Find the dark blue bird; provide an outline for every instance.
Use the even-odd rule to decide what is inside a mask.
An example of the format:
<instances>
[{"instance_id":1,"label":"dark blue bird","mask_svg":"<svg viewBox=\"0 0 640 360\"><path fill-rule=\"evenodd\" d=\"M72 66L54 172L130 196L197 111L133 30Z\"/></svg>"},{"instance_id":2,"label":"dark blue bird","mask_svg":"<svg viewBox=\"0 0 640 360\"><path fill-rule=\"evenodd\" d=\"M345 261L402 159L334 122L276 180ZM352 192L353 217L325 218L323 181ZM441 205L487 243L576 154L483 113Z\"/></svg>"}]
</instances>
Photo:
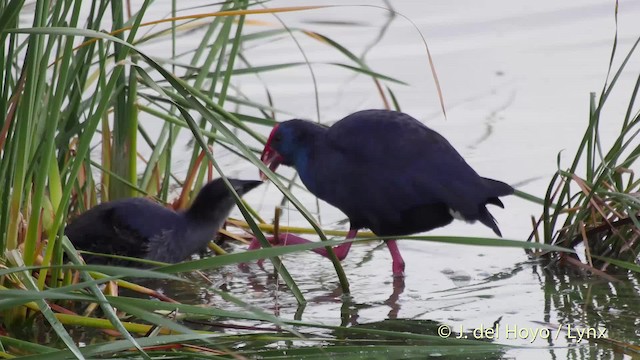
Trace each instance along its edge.
<instances>
[{"instance_id":1,"label":"dark blue bird","mask_svg":"<svg viewBox=\"0 0 640 360\"><path fill-rule=\"evenodd\" d=\"M348 116L329 127L298 119L282 122L274 127L266 144L261 159L273 172L281 164L295 167L302 181L312 194L343 211L350 220L350 230L346 238L354 238L360 228L368 228L379 236L399 236L422 232L447 225L455 218L471 222L479 221L501 236L500 230L485 205L490 204L504 207L498 197L513 194L513 188L505 183L479 176L445 138L407 114L384 110L364 110ZM404 263L394 239L386 242L392 256L394 276L403 276ZM348 253L351 242L335 248L337 257L342 260ZM286 244L302 243L308 241L287 233ZM271 241L282 244L286 238ZM325 249L318 249L318 253L325 255Z\"/></svg>"},{"instance_id":2,"label":"dark blue bird","mask_svg":"<svg viewBox=\"0 0 640 360\"><path fill-rule=\"evenodd\" d=\"M146 259L170 263L176 263L184 260L193 254L205 248L221 227L235 204L233 197L222 179L216 179L203 186L190 207L184 211L177 212L144 198L129 198L103 203L83 213L66 227L65 234L78 250ZM100 256L84 255L87 263L132 266L140 266L141 263ZM241 196L262 183L261 181L228 179L237 193Z\"/></svg>"}]
</instances>

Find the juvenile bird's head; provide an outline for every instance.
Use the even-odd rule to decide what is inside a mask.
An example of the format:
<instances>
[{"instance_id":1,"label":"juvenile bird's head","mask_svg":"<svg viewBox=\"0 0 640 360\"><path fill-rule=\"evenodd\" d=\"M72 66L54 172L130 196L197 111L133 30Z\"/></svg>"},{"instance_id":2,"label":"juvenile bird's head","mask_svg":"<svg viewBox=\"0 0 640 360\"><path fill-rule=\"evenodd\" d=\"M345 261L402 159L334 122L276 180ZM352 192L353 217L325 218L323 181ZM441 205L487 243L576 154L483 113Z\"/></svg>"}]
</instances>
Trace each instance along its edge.
<instances>
[{"instance_id":1,"label":"juvenile bird's head","mask_svg":"<svg viewBox=\"0 0 640 360\"><path fill-rule=\"evenodd\" d=\"M321 125L305 120L294 119L277 124L273 129L270 134L261 156L261 161L268 166L271 171L275 171L280 164L291 166L295 166L301 160L308 155L308 150L315 145L315 136L324 132L328 129ZM263 180L267 177L262 171L260 175Z\"/></svg>"},{"instance_id":2,"label":"juvenile bird's head","mask_svg":"<svg viewBox=\"0 0 640 360\"><path fill-rule=\"evenodd\" d=\"M191 206L187 211L188 215L195 218L224 221L235 204L234 198L222 179L219 178L204 185L194 200ZM262 181L254 180L243 180L227 178L239 196L242 196L262 183Z\"/></svg>"}]
</instances>

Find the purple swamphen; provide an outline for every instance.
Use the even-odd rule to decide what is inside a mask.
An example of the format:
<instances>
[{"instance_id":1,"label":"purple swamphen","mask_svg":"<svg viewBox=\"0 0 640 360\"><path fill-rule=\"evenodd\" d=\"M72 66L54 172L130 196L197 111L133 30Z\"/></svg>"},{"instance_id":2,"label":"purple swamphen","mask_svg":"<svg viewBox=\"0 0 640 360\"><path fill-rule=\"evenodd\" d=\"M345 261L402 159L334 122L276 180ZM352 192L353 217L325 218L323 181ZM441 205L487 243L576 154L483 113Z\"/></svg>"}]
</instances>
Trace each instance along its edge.
<instances>
[{"instance_id":1,"label":"purple swamphen","mask_svg":"<svg viewBox=\"0 0 640 360\"><path fill-rule=\"evenodd\" d=\"M177 212L144 198L129 198L102 203L81 214L65 228L65 234L78 250L138 258L169 263L176 263L184 260L193 254L205 248L208 243L220 229L235 204L234 198L222 179L217 179L204 185L190 207L184 211ZM130 266L141 266L142 263L88 254L83 257L88 263ZM228 179L236 192L241 196L262 183L262 181Z\"/></svg>"},{"instance_id":2,"label":"purple swamphen","mask_svg":"<svg viewBox=\"0 0 640 360\"><path fill-rule=\"evenodd\" d=\"M487 203L504 207L498 197L513 194L513 188L505 183L479 176L445 138L407 114L384 110L367 110L354 113L328 127L308 121L295 119L283 122L273 127L260 159L273 171L281 164L295 167L302 181L312 194L343 211L351 222L347 239L354 239L359 229L367 228L379 236L402 236L426 231L449 224L455 218L471 222L479 221L501 236L500 231L493 217L486 208ZM394 239L385 241L393 260L393 275L403 277L405 265ZM275 244L295 244L309 241L291 234L283 234L281 239L270 239ZM346 243L333 249L340 261L348 254L351 243ZM317 254L326 255L326 249L316 249ZM254 242L251 248L259 246Z\"/></svg>"}]
</instances>

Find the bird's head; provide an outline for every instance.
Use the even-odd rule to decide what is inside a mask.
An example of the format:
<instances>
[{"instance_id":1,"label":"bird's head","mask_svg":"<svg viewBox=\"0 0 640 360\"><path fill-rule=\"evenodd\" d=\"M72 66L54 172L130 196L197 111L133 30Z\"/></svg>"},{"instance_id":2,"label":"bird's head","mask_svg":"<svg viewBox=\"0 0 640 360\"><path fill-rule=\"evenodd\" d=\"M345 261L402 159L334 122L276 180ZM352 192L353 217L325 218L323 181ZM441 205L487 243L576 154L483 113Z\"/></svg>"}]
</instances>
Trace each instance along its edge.
<instances>
[{"instance_id":1,"label":"bird's head","mask_svg":"<svg viewBox=\"0 0 640 360\"><path fill-rule=\"evenodd\" d=\"M217 179L212 181L203 186L198 195L205 197L208 201L213 203L222 201L227 198L232 198L231 194L221 177ZM228 178L227 179L233 187L236 192L241 196L245 194L262 183L262 181L256 180L243 180Z\"/></svg>"},{"instance_id":2,"label":"bird's head","mask_svg":"<svg viewBox=\"0 0 640 360\"><path fill-rule=\"evenodd\" d=\"M196 197L187 213L191 216L200 218L221 217L226 217L235 204L234 198L222 179L220 178L205 184ZM262 181L256 180L243 180L227 178L239 196L242 196L262 183Z\"/></svg>"},{"instance_id":3,"label":"bird's head","mask_svg":"<svg viewBox=\"0 0 640 360\"><path fill-rule=\"evenodd\" d=\"M275 172L279 165L296 166L296 162L308 155L307 149L314 145L314 138L317 134L325 132L327 128L321 125L305 120L293 119L278 124L274 127L269 136L261 156L261 160L270 170ZM260 171L260 175L263 180L267 177Z\"/></svg>"}]
</instances>

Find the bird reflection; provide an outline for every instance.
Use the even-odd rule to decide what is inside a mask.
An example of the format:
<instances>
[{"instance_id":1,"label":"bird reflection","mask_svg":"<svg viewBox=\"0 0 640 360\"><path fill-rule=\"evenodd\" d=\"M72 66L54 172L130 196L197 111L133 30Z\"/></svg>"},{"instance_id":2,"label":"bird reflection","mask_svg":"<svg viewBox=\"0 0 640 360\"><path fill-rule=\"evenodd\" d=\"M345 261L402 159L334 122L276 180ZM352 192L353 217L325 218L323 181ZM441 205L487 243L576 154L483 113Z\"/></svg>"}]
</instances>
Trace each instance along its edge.
<instances>
[{"instance_id":1,"label":"bird reflection","mask_svg":"<svg viewBox=\"0 0 640 360\"><path fill-rule=\"evenodd\" d=\"M387 319L397 319L401 308L400 299L405 290L405 277L392 277L391 288L391 293L387 299L376 304L369 302L358 302L356 297L348 294L344 294L340 285L337 281L329 283L318 284L321 288L310 289L304 285L299 284L307 291L317 295L308 298L308 304L312 305L329 304L340 304L340 320L341 326L351 326L359 324L359 310L383 305L388 306ZM269 267L262 264L256 266L255 264L243 264L237 267L242 275L242 282L247 282L243 285L244 289L251 289L251 293L264 300L260 294L271 293L268 297L272 298L270 310L278 312L280 310L277 305L282 293L289 293L280 282L277 275ZM305 310L305 306L299 306L296 310L294 317L297 320L301 320ZM282 286L280 294L272 290L277 287ZM263 270L256 273L256 269Z\"/></svg>"},{"instance_id":2,"label":"bird reflection","mask_svg":"<svg viewBox=\"0 0 640 360\"><path fill-rule=\"evenodd\" d=\"M389 312L387 316L388 319L397 319L401 307L399 301L400 295L402 295L405 289L405 284L404 277L393 277L393 292L389 297L384 303L390 307Z\"/></svg>"}]
</instances>

